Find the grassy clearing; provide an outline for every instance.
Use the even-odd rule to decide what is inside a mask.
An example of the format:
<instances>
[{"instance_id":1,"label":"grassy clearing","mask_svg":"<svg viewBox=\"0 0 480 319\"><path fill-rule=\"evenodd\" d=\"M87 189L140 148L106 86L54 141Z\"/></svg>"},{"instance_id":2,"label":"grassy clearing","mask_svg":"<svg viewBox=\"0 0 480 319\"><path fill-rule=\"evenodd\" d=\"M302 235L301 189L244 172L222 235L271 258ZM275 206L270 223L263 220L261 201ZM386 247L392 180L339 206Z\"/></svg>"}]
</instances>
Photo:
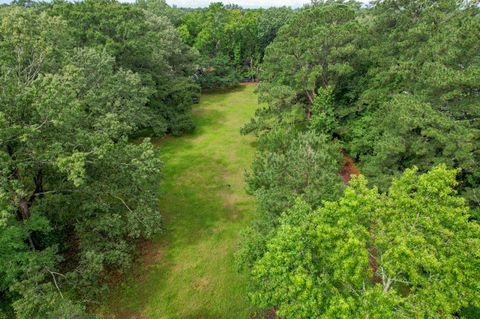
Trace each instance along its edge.
<instances>
[{"instance_id":1,"label":"grassy clearing","mask_svg":"<svg viewBox=\"0 0 480 319\"><path fill-rule=\"evenodd\" d=\"M247 318L252 309L247 300L245 278L235 271L233 255L240 238L240 232L248 223L254 207L253 198L245 194L243 176L252 159L254 138L239 135L239 129L253 114L258 105L251 86L244 86L231 92L206 94L199 105L194 108L197 130L192 136L158 141L165 167L165 178L162 184L162 211L165 216L166 233L143 248L144 256L132 275L117 286L104 310L115 318L169 318L196 319Z\"/></svg>"}]
</instances>

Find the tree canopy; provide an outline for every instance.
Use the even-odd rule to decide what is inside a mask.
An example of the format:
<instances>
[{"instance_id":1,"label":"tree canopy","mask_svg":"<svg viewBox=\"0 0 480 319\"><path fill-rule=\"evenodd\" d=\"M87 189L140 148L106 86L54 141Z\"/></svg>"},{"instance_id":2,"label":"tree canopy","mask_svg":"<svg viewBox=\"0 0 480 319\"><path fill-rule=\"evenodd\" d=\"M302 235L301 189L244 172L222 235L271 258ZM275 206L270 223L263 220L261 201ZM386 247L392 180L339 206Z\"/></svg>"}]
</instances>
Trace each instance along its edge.
<instances>
[{"instance_id":1,"label":"tree canopy","mask_svg":"<svg viewBox=\"0 0 480 319\"><path fill-rule=\"evenodd\" d=\"M94 303L105 288L104 277L114 269L121 272L132 264L136 240L150 237L161 230L161 217L157 207L159 198L158 189L162 165L154 148L148 139L135 144L130 142L130 137L141 128L149 125L153 111L150 106L150 99L157 93L154 86L146 85L145 76L119 64L112 51L98 44L79 46L66 19L51 14L52 8L11 6L1 9L0 66L0 102L0 294L3 300L10 300L10 305L5 308L6 314L13 313L19 318L79 318L87 315L83 311L86 305ZM52 6L75 6L84 4L61 4Z\"/></svg>"},{"instance_id":2,"label":"tree canopy","mask_svg":"<svg viewBox=\"0 0 480 319\"><path fill-rule=\"evenodd\" d=\"M0 7L0 318L88 318L108 291L108 280L132 267L138 243L162 232L162 219L159 209L163 164L150 138L193 133L195 127L191 110L203 91L233 88L242 82L258 82L259 108L240 133L257 135L257 152L245 175L246 191L258 201L252 224L244 230L245 235L237 254L238 267L249 276L251 301L260 309L270 309L283 318L475 318L479 317L480 197L480 6L477 0L378 0L366 6L354 1L333 0L315 1L301 8L247 9L215 2L206 8L191 9L171 7L163 0L138 0L132 4L109 0L57 1L48 2L18 1ZM341 173L355 162L363 175L351 181Z\"/></svg>"},{"instance_id":3,"label":"tree canopy","mask_svg":"<svg viewBox=\"0 0 480 319\"><path fill-rule=\"evenodd\" d=\"M199 89L193 81L192 76L194 69L193 61L196 55L194 51L182 42L179 33L171 23L169 17L161 15L161 10L142 10L143 2L136 6L123 4L115 1L105 0L88 0L75 3L58 1L46 9L49 15L61 17L67 23L74 46L79 47L90 47L104 50L115 59L115 67L127 69L140 74L143 85L151 87L153 91L148 101L150 120L143 125L153 128L157 135L168 133L176 135L191 132L194 127L190 112L193 98L198 97Z\"/></svg>"},{"instance_id":4,"label":"tree canopy","mask_svg":"<svg viewBox=\"0 0 480 319\"><path fill-rule=\"evenodd\" d=\"M330 1L317 3L298 12L282 28L265 53L259 88L260 100L267 103L243 129L244 133L269 131L277 122L310 127L320 118L311 119L312 115L325 98L329 99L329 108L320 110L327 133L342 141L349 154L354 156L363 172L383 189L387 188L392 178L414 164L424 173L435 164L446 163L452 168L461 168L460 187L472 205L478 206L478 186L479 104L478 75L479 9L474 1L443 0L439 1L377 1L371 9L361 9L355 4Z\"/></svg>"},{"instance_id":5,"label":"tree canopy","mask_svg":"<svg viewBox=\"0 0 480 319\"><path fill-rule=\"evenodd\" d=\"M295 148L292 166L296 176L290 180L290 166L278 165L279 154L285 154L280 146L272 155L260 141L258 154L247 177L248 186L259 202L257 215L253 224L245 233L245 242L238 254L239 265L250 272L252 301L262 308L276 309L279 316L287 318L373 317L377 318L478 316L476 276L478 272L478 243L479 179L479 74L478 43L480 10L476 1L395 1L376 1L369 7L361 7L358 3L341 1L317 1L293 14L266 49L260 74L259 100L264 103L253 119L242 128L242 134L255 133L262 142L278 135L284 147L315 138L323 141L306 149ZM375 188L367 188L364 179L357 180L345 192L344 198L338 198L336 183L314 183L315 179L339 173L344 160L332 156L335 150L350 155ZM312 184L312 198L301 180L305 175ZM307 165L299 159L314 154L320 156ZM458 246L453 248L444 243L444 238L454 238L449 244ZM463 252L470 244L473 250L470 255ZM324 161L327 153L331 159L328 166ZM385 253L393 259L379 260ZM322 165L322 171L316 171L316 164Z\"/></svg>"},{"instance_id":6,"label":"tree canopy","mask_svg":"<svg viewBox=\"0 0 480 319\"><path fill-rule=\"evenodd\" d=\"M273 40L281 26L287 22L293 11L288 8L280 8L245 10L236 6L223 5L222 3L212 3L208 8L188 11L182 16L181 23L178 29L185 42L198 50L201 56L198 62L197 78L202 88L212 89L236 86L241 79L252 81L257 79L260 71L260 66L266 48Z\"/></svg>"},{"instance_id":7,"label":"tree canopy","mask_svg":"<svg viewBox=\"0 0 480 319\"><path fill-rule=\"evenodd\" d=\"M387 193L379 193L377 188L368 188L365 178L361 177L354 180L338 201L328 202L316 210L302 200L298 200L294 206L282 215L278 229L267 244L267 252L253 265L252 274L257 289L252 294L253 302L263 307L278 306L278 315L288 318L407 318L415 317L434 318L456 318L459 311L470 303L478 307L478 255L480 247L480 228L478 224L469 222L470 212L463 198L459 197L454 189L456 171L448 170L443 166L439 166L420 176L415 169L409 169L399 178L394 180Z\"/></svg>"}]
</instances>

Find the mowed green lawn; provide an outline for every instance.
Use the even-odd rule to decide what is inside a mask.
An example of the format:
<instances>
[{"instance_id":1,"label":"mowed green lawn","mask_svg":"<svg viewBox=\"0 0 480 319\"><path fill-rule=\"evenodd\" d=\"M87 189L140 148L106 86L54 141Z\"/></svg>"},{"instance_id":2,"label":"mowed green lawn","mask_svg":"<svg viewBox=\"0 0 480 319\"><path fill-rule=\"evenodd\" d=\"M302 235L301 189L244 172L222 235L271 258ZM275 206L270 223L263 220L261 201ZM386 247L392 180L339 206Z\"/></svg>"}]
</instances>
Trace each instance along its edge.
<instances>
[{"instance_id":1,"label":"mowed green lawn","mask_svg":"<svg viewBox=\"0 0 480 319\"><path fill-rule=\"evenodd\" d=\"M254 138L250 136L241 136L238 131L252 116L258 106L253 86L242 86L230 92L206 94L202 96L201 103L193 108L197 129L193 135L157 141L165 165L162 186L161 212L165 217L165 233L142 248L143 256L125 281L117 285L102 312L112 318L137 318L145 319L170 318L195 319L248 318L252 310L247 298L245 277L235 270L234 253L241 240L241 232L248 224L254 209L254 199L245 193L244 172L250 165L254 151Z\"/></svg>"}]
</instances>

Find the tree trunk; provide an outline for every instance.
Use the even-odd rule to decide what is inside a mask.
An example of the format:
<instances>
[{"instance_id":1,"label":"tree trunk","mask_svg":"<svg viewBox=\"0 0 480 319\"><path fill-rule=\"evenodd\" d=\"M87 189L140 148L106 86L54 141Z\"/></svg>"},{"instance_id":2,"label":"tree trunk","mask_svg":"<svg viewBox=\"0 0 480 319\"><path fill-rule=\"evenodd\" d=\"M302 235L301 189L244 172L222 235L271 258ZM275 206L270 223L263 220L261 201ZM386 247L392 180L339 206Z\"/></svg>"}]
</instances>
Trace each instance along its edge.
<instances>
[{"instance_id":1,"label":"tree trunk","mask_svg":"<svg viewBox=\"0 0 480 319\"><path fill-rule=\"evenodd\" d=\"M314 102L315 98L315 92L312 92L308 90L305 90L309 103L309 104L305 109L305 115L308 120L310 120L312 116L312 106Z\"/></svg>"},{"instance_id":2,"label":"tree trunk","mask_svg":"<svg viewBox=\"0 0 480 319\"><path fill-rule=\"evenodd\" d=\"M19 197L21 198L17 198L18 202L17 217L19 221L23 222L29 219L30 217L30 207L27 201L24 197ZM32 250L38 250L40 246L38 239L35 237L33 233L29 235L27 239L30 246Z\"/></svg>"},{"instance_id":3,"label":"tree trunk","mask_svg":"<svg viewBox=\"0 0 480 319\"><path fill-rule=\"evenodd\" d=\"M43 192L43 174L40 168L34 178L35 189L32 194L28 199L25 197L19 196L17 192L13 191L12 198L13 202L17 207L17 219L21 222L27 221L31 216L30 209L36 198L38 196ZM32 250L36 250L40 249L40 242L35 234L31 233L28 237L27 240ZM18 167L14 166L12 171L11 178L18 181L20 180L20 173ZM8 152L13 161L15 157L12 149L9 146Z\"/></svg>"},{"instance_id":4,"label":"tree trunk","mask_svg":"<svg viewBox=\"0 0 480 319\"><path fill-rule=\"evenodd\" d=\"M43 195L43 173L42 169L39 169L37 173L33 178L35 186L35 189L29 199L29 206L31 206L37 197L42 197Z\"/></svg>"}]
</instances>

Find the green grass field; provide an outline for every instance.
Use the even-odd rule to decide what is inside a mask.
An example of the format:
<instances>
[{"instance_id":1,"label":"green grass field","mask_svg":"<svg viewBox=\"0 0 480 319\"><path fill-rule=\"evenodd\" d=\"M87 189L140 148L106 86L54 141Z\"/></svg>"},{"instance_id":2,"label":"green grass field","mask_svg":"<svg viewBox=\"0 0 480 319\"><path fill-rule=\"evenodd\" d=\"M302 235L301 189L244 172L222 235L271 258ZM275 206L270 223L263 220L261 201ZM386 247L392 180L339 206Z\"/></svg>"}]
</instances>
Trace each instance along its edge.
<instances>
[{"instance_id":1,"label":"green grass field","mask_svg":"<svg viewBox=\"0 0 480 319\"><path fill-rule=\"evenodd\" d=\"M254 209L254 199L245 193L244 172L250 165L254 151L254 137L239 135L239 128L250 119L258 106L253 86L242 86L230 92L205 94L193 111L197 127L195 133L189 136L155 141L159 146L165 167L162 185L161 211L165 218L165 232L151 243L144 245L142 249L143 256L137 263L134 270L122 282L117 284L102 312L107 313L109 318L137 318L145 319L170 318L195 319L248 318L252 310L247 298L245 278L234 269L234 252L239 244L241 231L247 226Z\"/></svg>"}]
</instances>

